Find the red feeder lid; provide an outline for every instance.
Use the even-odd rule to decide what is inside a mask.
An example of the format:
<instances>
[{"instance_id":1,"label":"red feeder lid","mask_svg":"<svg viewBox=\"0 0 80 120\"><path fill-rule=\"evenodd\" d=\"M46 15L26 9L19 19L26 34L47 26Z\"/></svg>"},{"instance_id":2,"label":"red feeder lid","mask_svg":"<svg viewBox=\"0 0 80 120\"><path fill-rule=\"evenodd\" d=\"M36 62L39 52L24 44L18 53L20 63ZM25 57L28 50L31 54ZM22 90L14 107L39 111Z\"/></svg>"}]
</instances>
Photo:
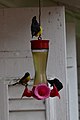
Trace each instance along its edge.
<instances>
[{"instance_id":1,"label":"red feeder lid","mask_svg":"<svg viewBox=\"0 0 80 120\"><path fill-rule=\"evenodd\" d=\"M31 43L31 49L49 49L49 40L32 40Z\"/></svg>"}]
</instances>

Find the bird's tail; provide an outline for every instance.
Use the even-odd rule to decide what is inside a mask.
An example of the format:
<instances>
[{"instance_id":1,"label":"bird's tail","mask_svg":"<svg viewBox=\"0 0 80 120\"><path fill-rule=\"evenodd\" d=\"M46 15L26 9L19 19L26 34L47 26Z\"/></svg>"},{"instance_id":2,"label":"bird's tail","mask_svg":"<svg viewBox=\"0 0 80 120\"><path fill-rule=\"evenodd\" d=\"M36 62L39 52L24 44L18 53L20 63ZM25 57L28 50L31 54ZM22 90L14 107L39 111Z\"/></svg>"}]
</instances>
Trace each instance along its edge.
<instances>
[{"instance_id":1,"label":"bird's tail","mask_svg":"<svg viewBox=\"0 0 80 120\"><path fill-rule=\"evenodd\" d=\"M11 85L14 86L20 83L18 82L14 83Z\"/></svg>"}]
</instances>

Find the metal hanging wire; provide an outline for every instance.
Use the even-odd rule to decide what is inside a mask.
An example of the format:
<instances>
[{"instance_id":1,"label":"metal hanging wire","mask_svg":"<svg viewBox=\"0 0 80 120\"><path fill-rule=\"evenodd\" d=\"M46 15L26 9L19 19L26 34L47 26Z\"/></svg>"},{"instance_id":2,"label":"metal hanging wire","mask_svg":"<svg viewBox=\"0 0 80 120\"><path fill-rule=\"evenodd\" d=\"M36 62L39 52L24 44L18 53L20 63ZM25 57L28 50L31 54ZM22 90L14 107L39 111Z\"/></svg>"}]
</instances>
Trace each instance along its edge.
<instances>
[{"instance_id":1,"label":"metal hanging wire","mask_svg":"<svg viewBox=\"0 0 80 120\"><path fill-rule=\"evenodd\" d=\"M39 0L39 25L41 25L41 0Z\"/></svg>"},{"instance_id":2,"label":"metal hanging wire","mask_svg":"<svg viewBox=\"0 0 80 120\"><path fill-rule=\"evenodd\" d=\"M40 27L41 27L41 0L39 0L39 25L40 25ZM41 34L39 35L38 40L42 40ZM41 29L41 28L40 28Z\"/></svg>"}]
</instances>

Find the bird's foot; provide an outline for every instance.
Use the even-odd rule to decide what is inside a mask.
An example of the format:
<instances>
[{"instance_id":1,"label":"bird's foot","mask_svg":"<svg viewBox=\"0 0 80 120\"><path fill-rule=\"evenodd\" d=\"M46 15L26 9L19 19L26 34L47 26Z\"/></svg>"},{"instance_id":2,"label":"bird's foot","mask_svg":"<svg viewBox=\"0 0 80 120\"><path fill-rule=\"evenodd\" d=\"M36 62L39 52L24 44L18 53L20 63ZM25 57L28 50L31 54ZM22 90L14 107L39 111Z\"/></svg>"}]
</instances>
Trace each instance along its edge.
<instances>
[{"instance_id":1,"label":"bird's foot","mask_svg":"<svg viewBox=\"0 0 80 120\"><path fill-rule=\"evenodd\" d=\"M42 37L40 36L39 35L38 40L42 40Z\"/></svg>"},{"instance_id":2,"label":"bird's foot","mask_svg":"<svg viewBox=\"0 0 80 120\"><path fill-rule=\"evenodd\" d=\"M29 86L27 85L29 84L25 84L25 87Z\"/></svg>"}]
</instances>

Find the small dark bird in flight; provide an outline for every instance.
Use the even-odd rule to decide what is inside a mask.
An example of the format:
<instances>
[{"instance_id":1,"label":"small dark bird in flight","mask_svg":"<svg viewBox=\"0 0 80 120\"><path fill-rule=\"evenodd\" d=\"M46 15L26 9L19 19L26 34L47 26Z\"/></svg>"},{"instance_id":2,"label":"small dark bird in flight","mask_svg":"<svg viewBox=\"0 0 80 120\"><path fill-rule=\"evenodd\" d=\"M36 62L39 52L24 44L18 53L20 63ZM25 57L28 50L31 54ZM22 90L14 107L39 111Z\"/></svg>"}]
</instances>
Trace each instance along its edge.
<instances>
[{"instance_id":1,"label":"small dark bird in flight","mask_svg":"<svg viewBox=\"0 0 80 120\"><path fill-rule=\"evenodd\" d=\"M57 88L59 92L63 87L63 84L56 78L55 78L51 80L47 80L48 82L51 86L51 87L55 85Z\"/></svg>"}]
</instances>

